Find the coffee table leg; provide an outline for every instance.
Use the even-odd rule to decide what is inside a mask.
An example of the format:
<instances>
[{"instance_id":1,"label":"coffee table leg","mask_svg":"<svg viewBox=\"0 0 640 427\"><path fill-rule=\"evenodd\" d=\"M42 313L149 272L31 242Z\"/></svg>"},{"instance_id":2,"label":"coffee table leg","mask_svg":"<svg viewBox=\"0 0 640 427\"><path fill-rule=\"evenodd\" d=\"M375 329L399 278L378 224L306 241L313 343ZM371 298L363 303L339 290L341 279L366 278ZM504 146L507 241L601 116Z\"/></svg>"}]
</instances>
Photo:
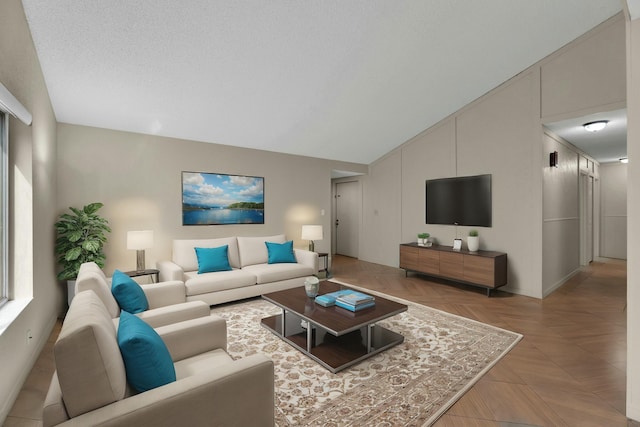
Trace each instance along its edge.
<instances>
[{"instance_id":1,"label":"coffee table leg","mask_svg":"<svg viewBox=\"0 0 640 427\"><path fill-rule=\"evenodd\" d=\"M286 321L286 310L283 309L282 311L281 322L281 329L283 339L285 337L286 337L285 329Z\"/></svg>"},{"instance_id":2,"label":"coffee table leg","mask_svg":"<svg viewBox=\"0 0 640 427\"><path fill-rule=\"evenodd\" d=\"M309 353L311 352L312 344L312 326L310 322L307 322L307 352Z\"/></svg>"},{"instance_id":3,"label":"coffee table leg","mask_svg":"<svg viewBox=\"0 0 640 427\"><path fill-rule=\"evenodd\" d=\"M368 324L366 328L367 333L366 331L367 338L366 336L367 344L367 353L371 353L373 349L372 348L371 337L372 339L372 330L374 326L374 324Z\"/></svg>"}]
</instances>

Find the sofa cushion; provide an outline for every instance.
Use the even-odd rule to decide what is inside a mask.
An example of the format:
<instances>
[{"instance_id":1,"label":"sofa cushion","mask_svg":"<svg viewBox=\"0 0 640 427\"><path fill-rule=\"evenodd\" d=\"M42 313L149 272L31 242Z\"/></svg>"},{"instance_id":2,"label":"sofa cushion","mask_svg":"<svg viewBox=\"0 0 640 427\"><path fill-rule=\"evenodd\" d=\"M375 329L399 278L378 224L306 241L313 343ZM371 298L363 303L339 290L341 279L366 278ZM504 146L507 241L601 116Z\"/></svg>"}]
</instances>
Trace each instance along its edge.
<instances>
[{"instance_id":1,"label":"sofa cushion","mask_svg":"<svg viewBox=\"0 0 640 427\"><path fill-rule=\"evenodd\" d=\"M57 374L65 406L70 417L74 417L125 398L126 386L125 369L116 338L116 330L110 316L99 297L91 290L76 294L67 313L60 333L54 347L54 355Z\"/></svg>"},{"instance_id":2,"label":"sofa cushion","mask_svg":"<svg viewBox=\"0 0 640 427\"><path fill-rule=\"evenodd\" d=\"M243 269L243 271L254 274L257 280L257 284L262 284L308 276L312 276L314 273L313 268L297 263L282 263L278 264L260 264L249 266Z\"/></svg>"},{"instance_id":3,"label":"sofa cushion","mask_svg":"<svg viewBox=\"0 0 640 427\"><path fill-rule=\"evenodd\" d=\"M237 238L240 257L240 266L243 268L250 265L261 264L266 264L268 261L268 251L265 242L284 243L286 242L285 236L283 234L279 235L260 237L239 237Z\"/></svg>"},{"instance_id":4,"label":"sofa cushion","mask_svg":"<svg viewBox=\"0 0 640 427\"><path fill-rule=\"evenodd\" d=\"M196 254L194 248L197 247L208 248L219 247L224 245L228 245L228 260L232 268L240 268L240 261L238 253L238 245L236 237L227 237L229 238L204 239L173 240L173 249L172 258L173 262L181 267L185 271L198 271L198 264Z\"/></svg>"},{"instance_id":5,"label":"sofa cushion","mask_svg":"<svg viewBox=\"0 0 640 427\"><path fill-rule=\"evenodd\" d=\"M266 242L265 243L268 253L268 264L283 263L293 263L297 262L294 252L293 247L293 241L288 241L284 243Z\"/></svg>"},{"instance_id":6,"label":"sofa cushion","mask_svg":"<svg viewBox=\"0 0 640 427\"><path fill-rule=\"evenodd\" d=\"M203 353L175 362L175 366L176 376L178 380L189 377L198 375L208 370L217 368L225 364L233 362L233 359L222 349L217 349Z\"/></svg>"},{"instance_id":7,"label":"sofa cushion","mask_svg":"<svg viewBox=\"0 0 640 427\"><path fill-rule=\"evenodd\" d=\"M224 245L220 247L208 248L195 247L195 250L198 262L198 273L200 274L209 272L226 271L232 270L228 259L228 245Z\"/></svg>"},{"instance_id":8,"label":"sofa cushion","mask_svg":"<svg viewBox=\"0 0 640 427\"><path fill-rule=\"evenodd\" d=\"M185 272L185 279L186 295L191 296L230 289L232 289L254 285L256 284L256 276L250 272L236 269L237 270L198 274L195 272Z\"/></svg>"},{"instance_id":9,"label":"sofa cushion","mask_svg":"<svg viewBox=\"0 0 640 427\"><path fill-rule=\"evenodd\" d=\"M142 392L153 389L172 382L176 381L176 374L171 356L166 346L156 331L137 316L126 312L121 313L117 335L118 343L125 364L127 382L136 390Z\"/></svg>"},{"instance_id":10,"label":"sofa cushion","mask_svg":"<svg viewBox=\"0 0 640 427\"><path fill-rule=\"evenodd\" d=\"M144 293L140 285L127 275L119 270L115 270L112 279L112 292L120 307L123 310L130 313L137 313L145 311L149 308L148 302Z\"/></svg>"}]
</instances>

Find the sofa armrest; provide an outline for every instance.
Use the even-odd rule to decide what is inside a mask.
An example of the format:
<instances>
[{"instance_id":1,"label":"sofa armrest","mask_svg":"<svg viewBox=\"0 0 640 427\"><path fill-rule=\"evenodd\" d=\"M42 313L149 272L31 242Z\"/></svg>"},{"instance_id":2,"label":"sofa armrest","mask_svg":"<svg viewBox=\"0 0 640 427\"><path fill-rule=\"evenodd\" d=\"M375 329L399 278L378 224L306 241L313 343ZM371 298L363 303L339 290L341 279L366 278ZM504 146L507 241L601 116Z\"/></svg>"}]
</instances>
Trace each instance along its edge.
<instances>
[{"instance_id":1,"label":"sofa armrest","mask_svg":"<svg viewBox=\"0 0 640 427\"><path fill-rule=\"evenodd\" d=\"M135 314L142 319L152 327L156 328L192 319L203 317L208 317L210 314L210 307L205 303L201 301L194 301L161 307Z\"/></svg>"},{"instance_id":2,"label":"sofa armrest","mask_svg":"<svg viewBox=\"0 0 640 427\"><path fill-rule=\"evenodd\" d=\"M312 268L315 274L317 274L319 270L319 259L317 253L302 249L294 249L295 256L298 263L308 266Z\"/></svg>"},{"instance_id":3,"label":"sofa armrest","mask_svg":"<svg viewBox=\"0 0 640 427\"><path fill-rule=\"evenodd\" d=\"M60 425L65 426L104 426L115 427L119 426L146 425L157 427L172 427L177 425L200 426L274 426L274 379L273 362L262 354L255 354L244 358L205 370L197 374L122 400L74 418Z\"/></svg>"},{"instance_id":4,"label":"sofa armrest","mask_svg":"<svg viewBox=\"0 0 640 427\"><path fill-rule=\"evenodd\" d=\"M166 281L153 284L140 285L144 292L149 304L149 309L152 309L165 306L182 303L186 302L186 287L182 281L172 280L174 281Z\"/></svg>"},{"instance_id":5,"label":"sofa armrest","mask_svg":"<svg viewBox=\"0 0 640 427\"><path fill-rule=\"evenodd\" d=\"M169 351L174 362L216 349L222 349L226 351L227 341L227 335L226 322L224 318L214 315L193 319L156 328L154 328L163 340Z\"/></svg>"},{"instance_id":6,"label":"sofa armrest","mask_svg":"<svg viewBox=\"0 0 640 427\"><path fill-rule=\"evenodd\" d=\"M182 268L178 265L171 261L157 261L156 266L159 271L159 282L168 281L175 281L173 280L184 281L184 272Z\"/></svg>"}]
</instances>

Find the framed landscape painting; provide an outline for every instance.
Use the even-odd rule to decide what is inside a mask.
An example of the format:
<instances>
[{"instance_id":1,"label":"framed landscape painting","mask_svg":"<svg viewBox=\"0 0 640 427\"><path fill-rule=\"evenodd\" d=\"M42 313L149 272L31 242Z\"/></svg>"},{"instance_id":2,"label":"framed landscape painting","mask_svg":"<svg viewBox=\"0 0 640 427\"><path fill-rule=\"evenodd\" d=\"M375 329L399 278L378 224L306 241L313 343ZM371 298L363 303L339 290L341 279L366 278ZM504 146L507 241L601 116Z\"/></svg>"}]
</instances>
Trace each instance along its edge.
<instances>
[{"instance_id":1,"label":"framed landscape painting","mask_svg":"<svg viewBox=\"0 0 640 427\"><path fill-rule=\"evenodd\" d=\"M182 171L182 225L213 225L236 224L264 224L264 177L259 177L197 172L188 172Z\"/></svg>"}]
</instances>

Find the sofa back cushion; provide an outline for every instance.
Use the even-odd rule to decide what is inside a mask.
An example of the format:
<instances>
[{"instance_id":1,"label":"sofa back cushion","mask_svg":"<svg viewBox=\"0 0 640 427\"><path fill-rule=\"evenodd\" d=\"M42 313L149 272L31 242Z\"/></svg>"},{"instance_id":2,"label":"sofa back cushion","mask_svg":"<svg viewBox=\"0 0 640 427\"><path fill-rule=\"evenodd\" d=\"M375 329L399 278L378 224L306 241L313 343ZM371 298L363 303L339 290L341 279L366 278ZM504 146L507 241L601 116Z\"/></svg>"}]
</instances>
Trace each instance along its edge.
<instances>
[{"instance_id":1,"label":"sofa back cushion","mask_svg":"<svg viewBox=\"0 0 640 427\"><path fill-rule=\"evenodd\" d=\"M238 237L237 239L240 258L240 263L241 267L258 264L268 264L268 251L265 242L284 243L286 240L284 234L278 235L259 237Z\"/></svg>"},{"instance_id":2,"label":"sofa back cushion","mask_svg":"<svg viewBox=\"0 0 640 427\"><path fill-rule=\"evenodd\" d=\"M71 418L123 399L126 391L126 374L116 337L116 330L110 315L99 297L92 291L84 291L75 295L64 321L60 334L54 346L55 365L65 407Z\"/></svg>"},{"instance_id":3,"label":"sofa back cushion","mask_svg":"<svg viewBox=\"0 0 640 427\"><path fill-rule=\"evenodd\" d=\"M90 266L85 267L85 264L82 264L77 278L75 288L76 294L80 293L84 291L91 290L99 297L112 318L117 318L120 313L120 308L111 291L111 287L102 271L98 267L98 271ZM96 264L92 263L86 263L89 264Z\"/></svg>"},{"instance_id":4,"label":"sofa back cushion","mask_svg":"<svg viewBox=\"0 0 640 427\"><path fill-rule=\"evenodd\" d=\"M229 263L232 268L240 268L240 261L238 253L238 245L236 237L227 237L229 238L176 240L173 241L173 248L172 261L179 266L185 271L198 271L198 262L195 249L196 247L205 248L213 248L228 245L228 257Z\"/></svg>"}]
</instances>

